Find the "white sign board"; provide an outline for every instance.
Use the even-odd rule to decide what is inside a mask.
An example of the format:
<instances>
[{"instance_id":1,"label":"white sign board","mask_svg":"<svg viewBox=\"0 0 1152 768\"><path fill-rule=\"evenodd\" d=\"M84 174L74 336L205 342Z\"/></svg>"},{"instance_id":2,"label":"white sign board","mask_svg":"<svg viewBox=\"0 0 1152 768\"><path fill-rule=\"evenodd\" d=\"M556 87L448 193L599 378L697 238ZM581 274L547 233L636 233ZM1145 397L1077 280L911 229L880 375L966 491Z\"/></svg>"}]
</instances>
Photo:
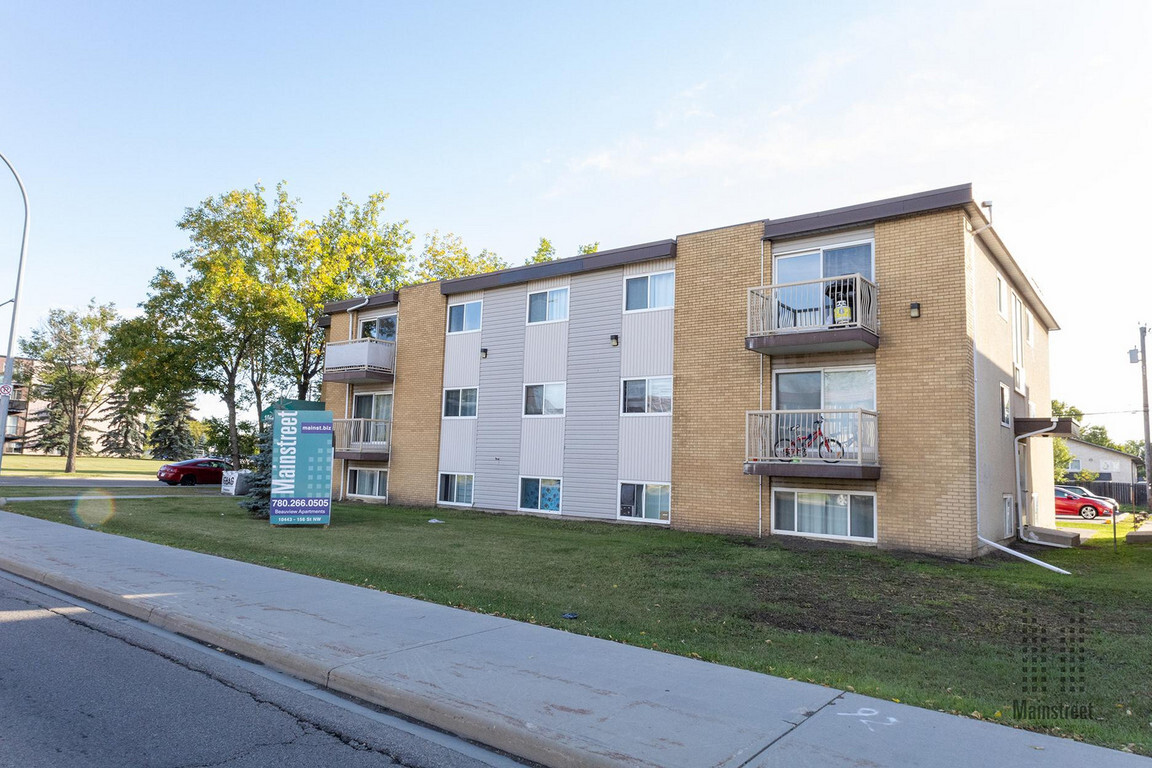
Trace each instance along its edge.
<instances>
[{"instance_id":1,"label":"white sign board","mask_svg":"<svg viewBox=\"0 0 1152 768\"><path fill-rule=\"evenodd\" d=\"M249 470L242 470L240 471L225 471L222 473L221 490L221 494L232 495L247 495L249 483L248 480Z\"/></svg>"}]
</instances>

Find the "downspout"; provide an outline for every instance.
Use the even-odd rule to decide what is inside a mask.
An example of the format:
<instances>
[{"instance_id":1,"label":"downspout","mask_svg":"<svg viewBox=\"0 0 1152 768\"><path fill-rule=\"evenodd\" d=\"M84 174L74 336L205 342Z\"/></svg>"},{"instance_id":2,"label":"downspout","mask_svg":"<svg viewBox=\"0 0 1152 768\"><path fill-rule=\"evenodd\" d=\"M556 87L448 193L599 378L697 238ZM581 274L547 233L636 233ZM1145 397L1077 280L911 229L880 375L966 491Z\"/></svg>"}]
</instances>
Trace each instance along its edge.
<instances>
[{"instance_id":1,"label":"downspout","mask_svg":"<svg viewBox=\"0 0 1152 768\"><path fill-rule=\"evenodd\" d=\"M1022 441L1034 436L1054 431L1058 424L1058 417L1051 417L1051 426L1022 435L1016 437L1014 449L1014 464L1016 476L1017 508L1017 521L1018 535L1021 539L1025 539L1023 531L1023 511L1024 507L1022 481L1020 470L1019 450L1024 447ZM1035 543L1043 543L1029 537L1028 541Z\"/></svg>"},{"instance_id":2,"label":"downspout","mask_svg":"<svg viewBox=\"0 0 1152 768\"><path fill-rule=\"evenodd\" d=\"M758 538L762 538L763 534L763 488L764 480L763 475L758 475ZM759 390L759 409L763 411L763 401L764 389L763 385L764 367L764 354L759 354L759 378L758 382ZM764 284L765 275L764 274L764 240L761 236L760 247L760 286Z\"/></svg>"}]
</instances>

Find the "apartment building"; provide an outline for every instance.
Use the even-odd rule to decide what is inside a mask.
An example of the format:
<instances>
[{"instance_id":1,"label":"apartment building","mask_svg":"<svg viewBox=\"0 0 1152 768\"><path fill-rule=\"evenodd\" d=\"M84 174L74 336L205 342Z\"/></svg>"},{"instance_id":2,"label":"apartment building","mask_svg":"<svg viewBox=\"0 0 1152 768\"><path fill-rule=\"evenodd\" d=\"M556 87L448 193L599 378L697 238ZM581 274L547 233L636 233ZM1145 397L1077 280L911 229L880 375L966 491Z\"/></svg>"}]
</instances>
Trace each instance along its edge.
<instances>
[{"instance_id":1,"label":"apartment building","mask_svg":"<svg viewBox=\"0 0 1152 768\"><path fill-rule=\"evenodd\" d=\"M30 428L29 421L30 410L29 389L25 382L30 379L33 363L31 359L14 357L14 390L9 400L4 422L4 453L24 453L27 434ZM4 368L6 357L0 354L0 373ZM39 404L34 402L33 407Z\"/></svg>"},{"instance_id":2,"label":"apartment building","mask_svg":"<svg viewBox=\"0 0 1152 768\"><path fill-rule=\"evenodd\" d=\"M553 262L428 284L326 306L329 335L322 396L336 417L334 491L341 498L592 519L730 534L801 536L971 558L996 541L1055 538L1050 434L1072 434L1073 423L1049 418L1048 335L1059 326L971 196L970 184L810 214L745 223Z\"/></svg>"}]
</instances>

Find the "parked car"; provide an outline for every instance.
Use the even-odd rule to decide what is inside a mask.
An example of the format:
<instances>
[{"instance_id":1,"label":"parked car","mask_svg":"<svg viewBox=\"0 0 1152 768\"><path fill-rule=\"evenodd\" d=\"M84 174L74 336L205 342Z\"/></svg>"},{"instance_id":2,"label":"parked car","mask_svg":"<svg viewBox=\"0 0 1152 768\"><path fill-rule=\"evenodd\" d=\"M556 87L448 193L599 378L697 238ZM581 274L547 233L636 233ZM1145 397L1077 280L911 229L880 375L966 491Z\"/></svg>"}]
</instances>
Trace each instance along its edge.
<instances>
[{"instance_id":1,"label":"parked car","mask_svg":"<svg viewBox=\"0 0 1152 768\"><path fill-rule=\"evenodd\" d=\"M222 484L222 472L233 469L229 461L216 458L201 458L188 460L164 465L157 471L157 479L170 485L177 485L190 486L200 484Z\"/></svg>"},{"instance_id":2,"label":"parked car","mask_svg":"<svg viewBox=\"0 0 1152 768\"><path fill-rule=\"evenodd\" d=\"M1062 485L1057 485L1056 487L1086 498L1096 499L1107 502L1112 505L1114 511L1119 509L1119 502L1115 499L1110 497L1106 497L1095 493L1086 488L1078 486Z\"/></svg>"},{"instance_id":3,"label":"parked car","mask_svg":"<svg viewBox=\"0 0 1152 768\"><path fill-rule=\"evenodd\" d=\"M1055 511L1057 516L1077 516L1089 520L1102 516L1112 516L1113 508L1109 502L1100 499L1081 496L1058 486L1055 490Z\"/></svg>"}]
</instances>

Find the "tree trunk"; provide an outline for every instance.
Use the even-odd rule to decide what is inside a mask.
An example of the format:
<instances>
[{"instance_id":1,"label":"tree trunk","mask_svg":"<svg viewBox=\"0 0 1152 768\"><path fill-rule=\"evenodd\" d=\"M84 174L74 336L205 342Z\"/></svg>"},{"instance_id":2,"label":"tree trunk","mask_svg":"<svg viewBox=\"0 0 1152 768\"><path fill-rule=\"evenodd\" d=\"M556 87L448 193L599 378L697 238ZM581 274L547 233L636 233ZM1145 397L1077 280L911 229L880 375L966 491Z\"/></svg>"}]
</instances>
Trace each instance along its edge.
<instances>
[{"instance_id":1,"label":"tree trunk","mask_svg":"<svg viewBox=\"0 0 1152 768\"><path fill-rule=\"evenodd\" d=\"M66 460L65 473L74 473L76 470L76 456L78 448L79 429L78 421L74 416L69 422L69 436L67 454Z\"/></svg>"},{"instance_id":2,"label":"tree trunk","mask_svg":"<svg viewBox=\"0 0 1152 768\"><path fill-rule=\"evenodd\" d=\"M229 435L229 444L233 469L238 470L240 466L237 423L236 390L236 372L231 372L228 377L228 386L224 398L228 411Z\"/></svg>"},{"instance_id":3,"label":"tree trunk","mask_svg":"<svg viewBox=\"0 0 1152 768\"><path fill-rule=\"evenodd\" d=\"M298 386L297 397L298 400L308 400L308 393L312 376L302 373L301 379L297 382Z\"/></svg>"}]
</instances>

